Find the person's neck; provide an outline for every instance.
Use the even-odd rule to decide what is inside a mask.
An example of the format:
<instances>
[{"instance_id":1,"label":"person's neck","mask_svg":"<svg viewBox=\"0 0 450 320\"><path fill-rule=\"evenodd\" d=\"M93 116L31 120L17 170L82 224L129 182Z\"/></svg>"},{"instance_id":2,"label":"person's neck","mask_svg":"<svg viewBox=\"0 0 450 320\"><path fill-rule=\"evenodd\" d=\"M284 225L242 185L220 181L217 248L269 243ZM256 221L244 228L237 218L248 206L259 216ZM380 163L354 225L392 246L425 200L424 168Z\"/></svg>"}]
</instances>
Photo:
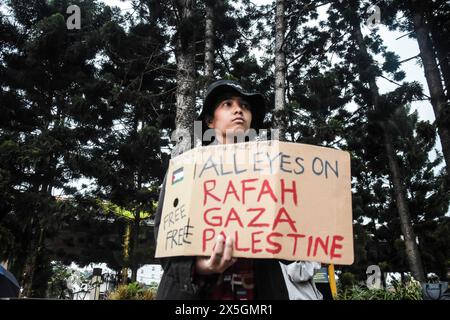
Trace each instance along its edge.
<instances>
[{"instance_id":1,"label":"person's neck","mask_svg":"<svg viewBox=\"0 0 450 320\"><path fill-rule=\"evenodd\" d=\"M217 134L217 131L216 134L215 139L217 140L217 144L234 144L239 142L243 142L248 141L244 138L246 137L245 134L239 135L241 134L232 134L228 135L224 134Z\"/></svg>"},{"instance_id":2,"label":"person's neck","mask_svg":"<svg viewBox=\"0 0 450 320\"><path fill-rule=\"evenodd\" d=\"M235 143L234 137L230 137L227 139L226 135L225 137L221 135L218 135L216 136L217 144L231 144Z\"/></svg>"}]
</instances>

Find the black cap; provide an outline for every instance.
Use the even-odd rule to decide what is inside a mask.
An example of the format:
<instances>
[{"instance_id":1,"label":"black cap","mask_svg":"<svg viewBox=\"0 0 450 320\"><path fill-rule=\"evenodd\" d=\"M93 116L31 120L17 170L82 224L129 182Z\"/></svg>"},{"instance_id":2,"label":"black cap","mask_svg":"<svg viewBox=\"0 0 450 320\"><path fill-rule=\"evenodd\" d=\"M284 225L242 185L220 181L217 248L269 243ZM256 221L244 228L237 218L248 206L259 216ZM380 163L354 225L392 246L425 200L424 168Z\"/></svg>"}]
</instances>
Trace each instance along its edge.
<instances>
[{"instance_id":1,"label":"black cap","mask_svg":"<svg viewBox=\"0 0 450 320\"><path fill-rule=\"evenodd\" d=\"M264 96L260 93L256 92L251 92L245 91L241 85L235 81L227 80L219 80L212 83L208 88L205 95L202 111L198 119L204 122L206 115L213 115L218 98L227 93L236 93L245 98L250 105L252 114L252 119L251 128L258 129L263 128L263 123L266 112L266 104Z\"/></svg>"}]
</instances>

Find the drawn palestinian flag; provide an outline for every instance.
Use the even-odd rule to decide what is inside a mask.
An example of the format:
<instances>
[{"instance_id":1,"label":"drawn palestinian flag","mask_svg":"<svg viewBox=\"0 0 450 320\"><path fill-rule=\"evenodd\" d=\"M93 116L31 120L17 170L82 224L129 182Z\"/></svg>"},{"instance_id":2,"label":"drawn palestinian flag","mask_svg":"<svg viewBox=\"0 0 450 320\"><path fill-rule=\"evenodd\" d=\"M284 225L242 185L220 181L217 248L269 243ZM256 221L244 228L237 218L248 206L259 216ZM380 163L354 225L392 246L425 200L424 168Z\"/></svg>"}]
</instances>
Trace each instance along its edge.
<instances>
[{"instance_id":1,"label":"drawn palestinian flag","mask_svg":"<svg viewBox=\"0 0 450 320\"><path fill-rule=\"evenodd\" d=\"M174 171L173 170L172 179L172 185L183 180L184 176L184 174L183 167L180 167L180 168Z\"/></svg>"}]
</instances>

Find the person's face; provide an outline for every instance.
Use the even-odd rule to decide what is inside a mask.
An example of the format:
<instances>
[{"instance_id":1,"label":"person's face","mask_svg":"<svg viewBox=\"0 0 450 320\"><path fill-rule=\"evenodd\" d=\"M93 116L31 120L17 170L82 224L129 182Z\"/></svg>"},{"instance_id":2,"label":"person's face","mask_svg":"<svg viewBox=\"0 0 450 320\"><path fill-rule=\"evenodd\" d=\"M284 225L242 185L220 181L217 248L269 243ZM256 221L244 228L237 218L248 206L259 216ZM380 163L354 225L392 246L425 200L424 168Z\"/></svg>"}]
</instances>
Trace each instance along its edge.
<instances>
[{"instance_id":1,"label":"person's face","mask_svg":"<svg viewBox=\"0 0 450 320\"><path fill-rule=\"evenodd\" d=\"M218 136L225 138L227 133L232 134L245 133L251 127L252 115L249 104L243 97L237 96L233 96L219 102L214 112L213 119L208 123L208 127L216 130Z\"/></svg>"}]
</instances>

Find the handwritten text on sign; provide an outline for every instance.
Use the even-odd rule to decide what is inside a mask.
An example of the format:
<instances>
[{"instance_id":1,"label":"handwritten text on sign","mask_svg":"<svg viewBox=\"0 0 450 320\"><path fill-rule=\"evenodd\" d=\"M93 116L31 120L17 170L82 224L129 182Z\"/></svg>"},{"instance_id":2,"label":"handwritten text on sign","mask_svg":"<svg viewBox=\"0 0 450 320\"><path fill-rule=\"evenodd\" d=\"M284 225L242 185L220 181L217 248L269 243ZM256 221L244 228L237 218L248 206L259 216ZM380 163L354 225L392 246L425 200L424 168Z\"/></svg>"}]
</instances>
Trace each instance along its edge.
<instances>
[{"instance_id":1,"label":"handwritten text on sign","mask_svg":"<svg viewBox=\"0 0 450 320\"><path fill-rule=\"evenodd\" d=\"M158 238L157 256L190 255L210 255L218 234L234 237L234 257L270 258L332 262L339 264L351 264L353 259L352 225L349 158L348 153L336 150L306 145L278 142L251 142L233 145L205 147L193 150L171 161L166 187L166 195Z\"/></svg>"}]
</instances>

